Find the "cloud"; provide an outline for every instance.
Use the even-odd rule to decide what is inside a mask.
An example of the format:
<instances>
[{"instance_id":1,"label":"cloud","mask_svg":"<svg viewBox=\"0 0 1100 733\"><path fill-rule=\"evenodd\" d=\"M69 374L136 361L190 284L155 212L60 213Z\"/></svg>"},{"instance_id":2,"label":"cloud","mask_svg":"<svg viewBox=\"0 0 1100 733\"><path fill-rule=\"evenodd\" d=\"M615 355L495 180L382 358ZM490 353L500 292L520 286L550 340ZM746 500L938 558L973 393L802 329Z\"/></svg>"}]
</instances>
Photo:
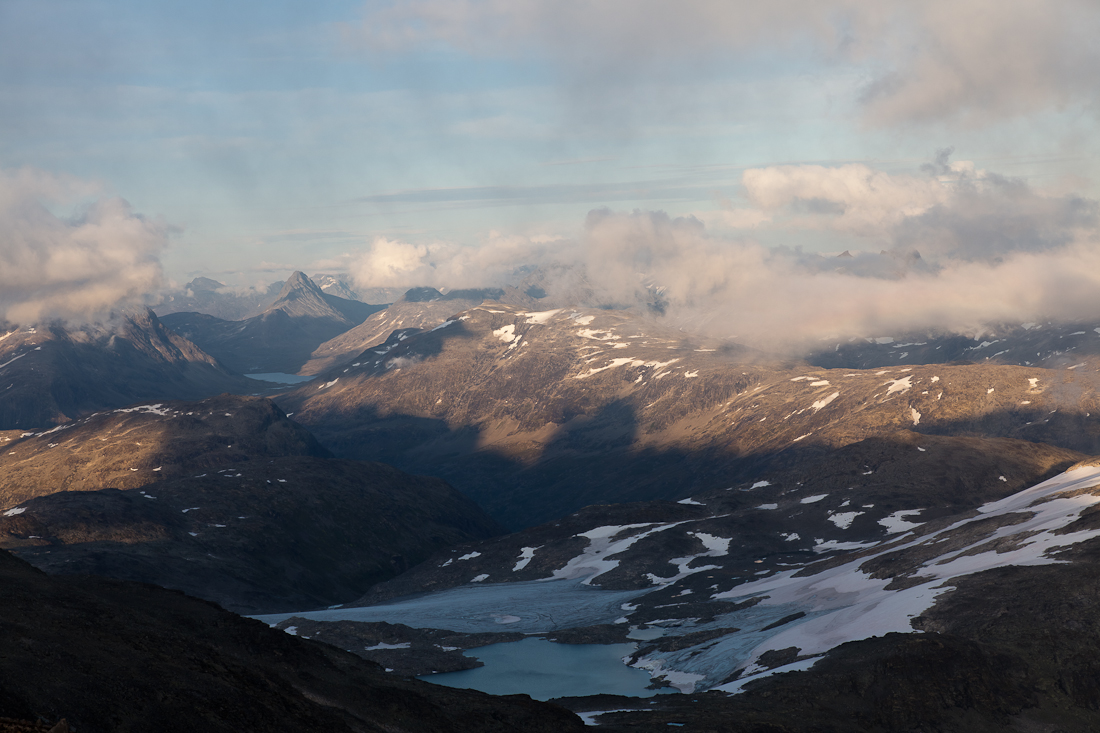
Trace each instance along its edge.
<instances>
[{"instance_id":1,"label":"cloud","mask_svg":"<svg viewBox=\"0 0 1100 733\"><path fill-rule=\"evenodd\" d=\"M669 324L773 349L806 349L820 345L820 339L896 335L915 330L976 334L1004 323L1088 318L1100 311L1100 204L1092 199L1039 192L1022 182L951 160L944 151L934 164L910 173L890 173L859 164L836 166L780 166L746 171L743 178L750 207L722 212L750 230L716 233L697 217L673 217L661 212L595 210L574 237L553 240L493 235L479 248L448 243L414 244L378 238L352 269L360 286L488 287L512 283L534 266L541 272L538 284L560 305L576 304L628 306L659 303ZM765 246L753 238L761 227L773 227L779 237L793 226L839 236L857 252L844 257L828 256L785 246Z\"/></svg>"},{"instance_id":2,"label":"cloud","mask_svg":"<svg viewBox=\"0 0 1100 733\"><path fill-rule=\"evenodd\" d=\"M165 222L147 219L133 212L129 204L121 198L104 196L99 185L71 177L55 175L29 168L0 172L0 319L23 325L57 318L74 321L89 321L128 301L139 301L162 285L162 271L158 256L167 243L169 230ZM78 206L79 214L65 218L53 212L58 209L70 209Z\"/></svg>"},{"instance_id":3,"label":"cloud","mask_svg":"<svg viewBox=\"0 0 1100 733\"><path fill-rule=\"evenodd\" d=\"M979 126L1003 119L1098 100L1094 71L1100 64L1100 48L1094 41L1100 29L1100 6L1092 0L1053 0L1041 3L1022 0L830 0L793 0L781 3L719 0L532 0L409 0L367 5L360 23L344 27L346 38L376 54L391 55L420 50L450 50L476 57L546 60L573 86L614 89L631 80L644 81L685 71L716 74L725 65L764 64L777 53L815 63L823 61L855 69L865 82L851 91L867 123L880 126L948 120Z\"/></svg>"},{"instance_id":4,"label":"cloud","mask_svg":"<svg viewBox=\"0 0 1100 733\"><path fill-rule=\"evenodd\" d=\"M548 261L548 251L556 246L556 238L507 236L492 232L477 248L446 242L413 244L383 237L375 238L369 248L351 262L348 269L356 285L361 288L424 286L454 288L480 287L515 282L517 269L532 261Z\"/></svg>"},{"instance_id":5,"label":"cloud","mask_svg":"<svg viewBox=\"0 0 1100 733\"><path fill-rule=\"evenodd\" d=\"M934 164L922 166L922 174L890 174L858 163L831 167L813 165L781 166L747 170L742 177L746 196L753 208L743 211L742 218L752 213L766 213L775 226L825 230L858 237L868 243L891 249L909 251L916 249L927 255L960 259L992 259L1017 251L1043 251L1065 245L1100 225L1100 207L1097 202L1074 195L1049 196L1032 189L1026 182L975 168L969 161L949 162L950 151L941 151Z\"/></svg>"}]
</instances>

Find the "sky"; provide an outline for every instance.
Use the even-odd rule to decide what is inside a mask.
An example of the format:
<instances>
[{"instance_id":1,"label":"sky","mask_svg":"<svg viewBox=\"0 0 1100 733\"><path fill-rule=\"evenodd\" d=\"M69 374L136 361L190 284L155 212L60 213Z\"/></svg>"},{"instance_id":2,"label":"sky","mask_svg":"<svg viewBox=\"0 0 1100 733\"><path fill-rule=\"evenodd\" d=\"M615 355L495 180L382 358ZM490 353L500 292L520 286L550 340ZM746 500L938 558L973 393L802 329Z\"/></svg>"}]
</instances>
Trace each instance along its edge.
<instances>
[{"instance_id":1,"label":"sky","mask_svg":"<svg viewBox=\"0 0 1100 733\"><path fill-rule=\"evenodd\" d=\"M1078 316L1096 306L1079 274L1097 241L1100 149L1100 5L1092 0L792 0L767 4L737 0L414 0L384 2L0 0L0 316L17 321L78 314L206 276L237 285L271 282L297 270L346 273L358 285L491 286L525 264L582 263L594 283L619 297L657 283L684 312L758 310L755 326L733 324L729 336L776 328L847 333L940 324L970 330L997 319ZM1037 257L1053 289L980 306L966 290L1020 288L1017 276L1035 266ZM899 315L918 297L948 300L913 317ZM846 249L856 255L839 276L830 258Z\"/></svg>"}]
</instances>

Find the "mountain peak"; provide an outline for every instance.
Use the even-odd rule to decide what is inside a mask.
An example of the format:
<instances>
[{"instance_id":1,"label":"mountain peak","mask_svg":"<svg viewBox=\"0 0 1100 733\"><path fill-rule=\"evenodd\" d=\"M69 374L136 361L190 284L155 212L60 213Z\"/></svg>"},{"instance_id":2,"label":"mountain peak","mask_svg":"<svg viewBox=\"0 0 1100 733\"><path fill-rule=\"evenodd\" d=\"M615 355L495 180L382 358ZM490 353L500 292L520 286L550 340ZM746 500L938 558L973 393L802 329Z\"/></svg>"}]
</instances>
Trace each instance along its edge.
<instances>
[{"instance_id":1,"label":"mountain peak","mask_svg":"<svg viewBox=\"0 0 1100 733\"><path fill-rule=\"evenodd\" d=\"M319 287L302 272L296 270L283 286L276 301L265 311L265 315L277 310L281 310L291 317L323 318L342 323L347 321L345 316L332 307Z\"/></svg>"}]
</instances>

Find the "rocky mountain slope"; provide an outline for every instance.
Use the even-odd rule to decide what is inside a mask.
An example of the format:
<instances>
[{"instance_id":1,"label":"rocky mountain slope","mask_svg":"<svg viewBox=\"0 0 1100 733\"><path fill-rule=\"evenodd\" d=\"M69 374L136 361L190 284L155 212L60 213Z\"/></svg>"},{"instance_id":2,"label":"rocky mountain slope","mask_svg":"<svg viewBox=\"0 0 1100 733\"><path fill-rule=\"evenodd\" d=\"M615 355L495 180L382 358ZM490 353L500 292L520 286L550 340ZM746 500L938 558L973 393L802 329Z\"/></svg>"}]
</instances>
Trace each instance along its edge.
<instances>
[{"instance_id":1,"label":"rocky mountain slope","mask_svg":"<svg viewBox=\"0 0 1100 733\"><path fill-rule=\"evenodd\" d=\"M568 309L533 313L502 304L486 304L457 315L430 331L409 335L363 353L348 365L325 372L317 385L300 388L277 399L338 455L386 462L443 476L507 525L521 527L559 517L589 504L685 497L690 493L752 480L779 468L811 464L830 452L863 439L907 429L926 434L1008 437L1100 454L1100 373L1095 369L1058 370L994 365L930 365L870 370L827 370L796 363L775 363L745 349L690 339L627 313Z\"/></svg>"},{"instance_id":2,"label":"rocky mountain slope","mask_svg":"<svg viewBox=\"0 0 1100 733\"><path fill-rule=\"evenodd\" d=\"M358 325L318 346L301 370L302 374L318 374L351 361L366 349L382 344L396 331L410 335L416 331L433 328L446 320L450 316L481 304L485 300L499 298L503 292L498 290L456 290L443 294L432 288L421 287L408 290L401 298L382 311L375 313Z\"/></svg>"},{"instance_id":3,"label":"rocky mountain slope","mask_svg":"<svg viewBox=\"0 0 1100 733\"><path fill-rule=\"evenodd\" d=\"M195 403L175 402L137 406L94 415L51 431L0 434L0 545L54 573L94 573L181 589L243 613L325 606L353 599L375 583L389 579L445 547L494 535L500 531L474 504L438 479L410 476L384 465L332 460L312 436L265 399L224 396Z\"/></svg>"},{"instance_id":4,"label":"rocky mountain slope","mask_svg":"<svg viewBox=\"0 0 1100 733\"><path fill-rule=\"evenodd\" d=\"M34 327L0 327L0 429L39 429L67 422L97 410L118 408L141 400L196 399L223 392L253 392L258 383L232 374L196 345L167 328L150 310L119 315L112 323L80 326L51 325Z\"/></svg>"},{"instance_id":5,"label":"rocky mountain slope","mask_svg":"<svg viewBox=\"0 0 1100 733\"><path fill-rule=\"evenodd\" d=\"M301 272L295 272L286 282L275 301L260 315L241 321L228 321L200 313L174 313L164 316L166 325L190 339L231 369L243 373L296 373L308 359L317 346L360 323L373 313L383 308L327 294Z\"/></svg>"},{"instance_id":6,"label":"rocky mountain slope","mask_svg":"<svg viewBox=\"0 0 1100 733\"><path fill-rule=\"evenodd\" d=\"M120 733L155 730L164 732L317 731L355 731L371 733L553 733L584 730L579 718L561 708L521 697L495 698L481 693L444 688L386 673L378 666L330 646L300 639L176 592L152 586L81 576L56 577L45 575L0 550L0 582L5 590L0 618L0 716L28 721L65 719L80 733Z\"/></svg>"}]
</instances>

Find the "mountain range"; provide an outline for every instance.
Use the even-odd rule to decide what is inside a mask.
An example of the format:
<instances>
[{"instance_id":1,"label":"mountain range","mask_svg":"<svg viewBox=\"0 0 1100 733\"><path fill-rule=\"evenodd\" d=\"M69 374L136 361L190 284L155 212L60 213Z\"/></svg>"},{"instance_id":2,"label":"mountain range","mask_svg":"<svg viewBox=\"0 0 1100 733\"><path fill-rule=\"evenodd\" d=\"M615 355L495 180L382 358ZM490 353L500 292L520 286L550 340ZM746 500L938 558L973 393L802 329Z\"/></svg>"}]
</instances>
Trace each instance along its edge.
<instances>
[{"instance_id":1,"label":"mountain range","mask_svg":"<svg viewBox=\"0 0 1100 733\"><path fill-rule=\"evenodd\" d=\"M0 329L0 377L12 384L0 400L0 546L47 573L0 554L14 601L0 608L5 663L29 670L26 681L0 681L0 717L76 720L81 731L203 725L313 730L572 730L584 721L610 731L1087 730L1097 726L1100 690L1095 683L1100 424L1100 337L1089 324L1020 324L983 335L897 335L830 344L802 360L692 334L664 320L657 290L649 306L618 310L577 280L563 297L562 273L534 273L514 288L458 291L412 288L386 308L339 297L297 272L263 313L235 322L200 313L128 316L98 327L42 326ZM549 705L422 684L405 677L478 667L482 648L537 642L631 646L622 661L664 694L646 698L582 689ZM278 391L233 372L302 373L313 381ZM118 620L113 629L84 635L75 603ZM106 661L113 648L133 667L156 670L144 681ZM112 693L87 680L93 667L125 681ZM237 613L259 614L275 630L217 609L210 601ZM317 276L331 290L358 297L346 283ZM40 619L29 611L34 597L53 599ZM187 644L199 650L174 667L169 661ZM156 699L152 683L187 691ZM72 671L48 681L51 659Z\"/></svg>"}]
</instances>

